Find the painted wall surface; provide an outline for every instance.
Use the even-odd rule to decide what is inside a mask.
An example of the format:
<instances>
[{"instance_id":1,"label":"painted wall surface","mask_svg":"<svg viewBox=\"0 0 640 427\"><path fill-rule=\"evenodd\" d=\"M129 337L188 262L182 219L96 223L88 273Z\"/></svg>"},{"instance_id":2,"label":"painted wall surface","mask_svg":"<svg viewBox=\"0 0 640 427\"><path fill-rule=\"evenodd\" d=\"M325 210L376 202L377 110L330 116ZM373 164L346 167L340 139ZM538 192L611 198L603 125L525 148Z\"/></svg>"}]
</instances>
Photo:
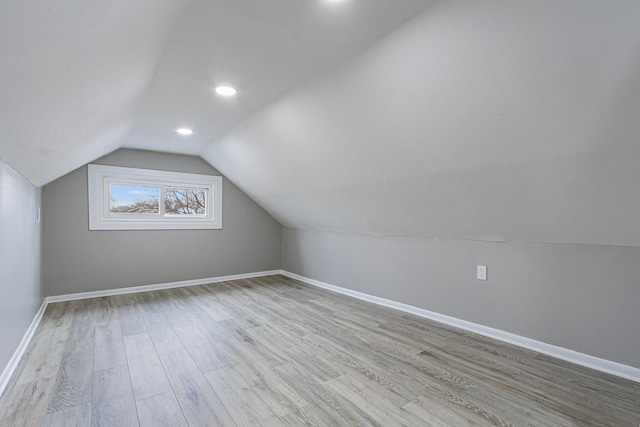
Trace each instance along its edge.
<instances>
[{"instance_id":1,"label":"painted wall surface","mask_svg":"<svg viewBox=\"0 0 640 427\"><path fill-rule=\"evenodd\" d=\"M45 295L49 296L153 284L278 269L281 264L281 225L228 180L223 180L223 229L217 230L88 231L87 179L86 165L43 187L43 278ZM220 174L200 158L187 156L121 149L92 163L98 164L214 175Z\"/></svg>"},{"instance_id":2,"label":"painted wall surface","mask_svg":"<svg viewBox=\"0 0 640 427\"><path fill-rule=\"evenodd\" d=\"M640 2L569 1L546 0L533 2L489 1L448 1L435 4L335 72L321 77L250 118L202 153L204 157L281 222L285 227L385 235L457 238L474 240L609 244L640 247L638 183L640 179Z\"/></svg>"},{"instance_id":3,"label":"painted wall surface","mask_svg":"<svg viewBox=\"0 0 640 427\"><path fill-rule=\"evenodd\" d=\"M436 312L601 358L640 368L640 311L638 307L640 303L640 248L599 245L504 243L442 239L376 236L300 230L285 228L283 232L283 268L288 271L331 284ZM488 281L477 281L476 265L488 265Z\"/></svg>"},{"instance_id":4,"label":"painted wall surface","mask_svg":"<svg viewBox=\"0 0 640 427\"><path fill-rule=\"evenodd\" d=\"M32 321L42 301L41 294L40 266L41 232L40 225L36 223L36 209L40 204L40 189L34 186L12 168L0 161L0 373L3 371Z\"/></svg>"}]
</instances>

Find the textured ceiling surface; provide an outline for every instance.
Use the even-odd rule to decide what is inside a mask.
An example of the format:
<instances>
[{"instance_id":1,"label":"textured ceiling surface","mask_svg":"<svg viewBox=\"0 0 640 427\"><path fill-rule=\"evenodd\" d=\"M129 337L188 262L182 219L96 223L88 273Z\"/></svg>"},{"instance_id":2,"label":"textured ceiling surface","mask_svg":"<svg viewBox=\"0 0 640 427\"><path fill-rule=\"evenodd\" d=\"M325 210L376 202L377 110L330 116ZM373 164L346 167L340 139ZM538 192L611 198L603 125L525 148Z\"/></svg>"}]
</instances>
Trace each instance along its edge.
<instances>
[{"instance_id":1,"label":"textured ceiling surface","mask_svg":"<svg viewBox=\"0 0 640 427\"><path fill-rule=\"evenodd\" d=\"M269 0L147 0L125 1L71 0L60 2L11 2L0 7L0 158L39 186L118 148L123 147L198 155L216 167L284 225L299 228L375 234L474 239L640 245L638 181L640 177L640 2L596 0L561 2L378 0ZM212 89L222 83L238 87L236 98L219 98ZM180 138L174 130L182 126L192 127L194 135Z\"/></svg>"}]
</instances>

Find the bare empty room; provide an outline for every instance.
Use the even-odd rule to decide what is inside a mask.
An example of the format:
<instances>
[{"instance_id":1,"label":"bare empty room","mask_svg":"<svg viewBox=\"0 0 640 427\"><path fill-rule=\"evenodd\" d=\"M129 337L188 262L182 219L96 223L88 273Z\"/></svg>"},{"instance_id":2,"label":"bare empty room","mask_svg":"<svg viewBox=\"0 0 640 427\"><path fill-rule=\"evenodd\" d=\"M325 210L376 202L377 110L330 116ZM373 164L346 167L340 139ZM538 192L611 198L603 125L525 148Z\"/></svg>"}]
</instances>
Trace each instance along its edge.
<instances>
[{"instance_id":1,"label":"bare empty room","mask_svg":"<svg viewBox=\"0 0 640 427\"><path fill-rule=\"evenodd\" d=\"M633 0L538 1L358 0L36 0L1 2L0 13L0 426L170 426L640 426L640 2Z\"/></svg>"}]
</instances>

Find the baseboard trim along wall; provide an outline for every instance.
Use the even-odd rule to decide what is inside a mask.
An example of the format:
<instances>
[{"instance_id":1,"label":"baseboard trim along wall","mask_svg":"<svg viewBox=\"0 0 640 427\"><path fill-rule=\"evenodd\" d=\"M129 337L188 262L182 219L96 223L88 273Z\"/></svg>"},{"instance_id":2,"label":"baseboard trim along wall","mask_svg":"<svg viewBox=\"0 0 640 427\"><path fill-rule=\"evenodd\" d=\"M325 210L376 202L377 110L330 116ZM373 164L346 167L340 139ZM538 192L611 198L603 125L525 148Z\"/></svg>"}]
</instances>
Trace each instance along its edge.
<instances>
[{"instance_id":1,"label":"baseboard trim along wall","mask_svg":"<svg viewBox=\"0 0 640 427\"><path fill-rule=\"evenodd\" d=\"M619 363L599 358L578 352L488 327L423 309L406 304L378 297L326 283L283 270L281 274L290 278L321 288L357 298L366 301L412 314L495 339L576 364L627 379L640 383L640 369Z\"/></svg>"},{"instance_id":2,"label":"baseboard trim along wall","mask_svg":"<svg viewBox=\"0 0 640 427\"><path fill-rule=\"evenodd\" d=\"M146 285L134 287L120 288L108 290L69 294L48 297L44 300L48 303L60 302L85 299L133 293L146 292L158 290L185 287L216 283L235 280L281 274L280 270L267 271L259 272L199 279L158 284Z\"/></svg>"},{"instance_id":3,"label":"baseboard trim along wall","mask_svg":"<svg viewBox=\"0 0 640 427\"><path fill-rule=\"evenodd\" d=\"M0 395L1 397L5 389L27 348L42 318L48 303L45 299L42 303L33 320L24 335L19 345L0 376Z\"/></svg>"},{"instance_id":4,"label":"baseboard trim along wall","mask_svg":"<svg viewBox=\"0 0 640 427\"><path fill-rule=\"evenodd\" d=\"M19 345L9 362L0 376L0 395L1 397L26 350L42 318L48 304L52 303L150 291L209 284L241 279L261 277L281 274L287 277L321 288L419 316L525 348L573 363L634 381L640 383L640 369L588 355L513 334L394 301L366 294L326 283L283 270L267 271L200 279L107 290L46 297Z\"/></svg>"}]
</instances>

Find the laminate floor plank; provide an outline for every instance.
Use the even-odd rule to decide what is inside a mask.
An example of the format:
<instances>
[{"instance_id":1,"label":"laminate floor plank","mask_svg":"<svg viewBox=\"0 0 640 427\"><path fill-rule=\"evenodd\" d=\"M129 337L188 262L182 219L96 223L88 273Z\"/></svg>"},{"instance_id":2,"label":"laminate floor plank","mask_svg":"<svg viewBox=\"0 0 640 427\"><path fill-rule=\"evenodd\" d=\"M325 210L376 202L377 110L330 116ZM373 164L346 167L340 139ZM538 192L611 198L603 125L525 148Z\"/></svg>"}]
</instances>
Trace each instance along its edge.
<instances>
[{"instance_id":1,"label":"laminate floor plank","mask_svg":"<svg viewBox=\"0 0 640 427\"><path fill-rule=\"evenodd\" d=\"M44 421L44 427L85 427L91 425L91 403L85 403L78 406L71 407L67 409L55 412L48 413Z\"/></svg>"},{"instance_id":2,"label":"laminate floor plank","mask_svg":"<svg viewBox=\"0 0 640 427\"><path fill-rule=\"evenodd\" d=\"M329 353L314 348L302 340L297 345L288 347L284 350L292 360L304 368L306 372L316 377L323 382L337 377L346 374L346 370L336 363L331 361L331 357Z\"/></svg>"},{"instance_id":3,"label":"laminate floor plank","mask_svg":"<svg viewBox=\"0 0 640 427\"><path fill-rule=\"evenodd\" d=\"M474 407L473 411L481 415L487 420L512 425L527 425L529 419L534 419L542 425L550 427L559 427L567 425L568 420L560 413L555 412L553 406L545 405L544 410L540 407L540 401L545 401L545 397L527 393L522 384L516 393L513 393L508 401L504 400L501 395L503 388L508 389L516 384L510 376L488 378L483 372L474 369L469 370L462 366L460 368L453 364L447 363L439 372L433 371L433 366L444 366L439 364L434 364L427 370L419 370L429 376L440 377L442 382L453 378L457 383L462 383L467 386L456 390L456 396L465 401L468 408Z\"/></svg>"},{"instance_id":4,"label":"laminate floor plank","mask_svg":"<svg viewBox=\"0 0 640 427\"><path fill-rule=\"evenodd\" d=\"M61 302L48 305L43 316L47 318L47 322L43 323L42 324L44 328L69 327L74 317L74 312L72 306L72 302Z\"/></svg>"},{"instance_id":5,"label":"laminate floor plank","mask_svg":"<svg viewBox=\"0 0 640 427\"><path fill-rule=\"evenodd\" d=\"M136 402L137 405L140 427L188 427L188 426L181 409L173 392L171 391L141 400Z\"/></svg>"},{"instance_id":6,"label":"laminate floor plank","mask_svg":"<svg viewBox=\"0 0 640 427\"><path fill-rule=\"evenodd\" d=\"M293 412L294 416L289 418L300 418L307 419L309 408L313 408L314 413L319 414L320 419L332 425L367 426L373 426L380 425L367 414L361 411L350 402L346 400L338 393L325 385L326 381L322 381L308 371L297 362L291 362L275 368L276 372L286 381L293 386L298 393L307 401L312 403Z\"/></svg>"},{"instance_id":7,"label":"laminate floor plank","mask_svg":"<svg viewBox=\"0 0 640 427\"><path fill-rule=\"evenodd\" d=\"M290 413L284 416L280 417L280 419L286 427L291 427L309 426L316 427L335 427L336 425L330 418L316 406L308 405L298 410Z\"/></svg>"},{"instance_id":8,"label":"laminate floor plank","mask_svg":"<svg viewBox=\"0 0 640 427\"><path fill-rule=\"evenodd\" d=\"M125 365L99 371L94 373L94 379L91 426L117 426L122 427L139 426L136 407L134 399L128 367Z\"/></svg>"},{"instance_id":9,"label":"laminate floor plank","mask_svg":"<svg viewBox=\"0 0 640 427\"><path fill-rule=\"evenodd\" d=\"M340 319L347 320L351 323L360 325L377 327L381 324L389 321L387 317L381 316L377 312L372 313L366 310L361 310L347 309L337 301L334 301L321 298L316 298L309 301L308 303L310 307L316 307L321 312L326 312L328 317L335 319Z\"/></svg>"},{"instance_id":10,"label":"laminate floor plank","mask_svg":"<svg viewBox=\"0 0 640 427\"><path fill-rule=\"evenodd\" d=\"M605 374L600 375L592 370L577 366L565 361L555 359L545 355L540 354L535 357L533 362L526 369L527 373L544 381L553 378L554 387L561 387L576 397L575 389L580 389L580 395L586 394L591 399L604 400L609 405L619 406L620 410L626 410L631 405L638 403L636 399L640 392L640 383L636 383L626 379L613 377ZM633 389L633 393L628 392Z\"/></svg>"},{"instance_id":11,"label":"laminate floor plank","mask_svg":"<svg viewBox=\"0 0 640 427\"><path fill-rule=\"evenodd\" d=\"M18 362L13 374L7 383L5 390L8 390L16 388L29 362L34 363L32 359L32 354L42 348L42 341L50 338L51 330L57 328L65 328L69 329L69 325L72 323L75 316L75 305L78 301L69 301L71 302L49 304L40 323L36 329L32 338L26 348L24 353ZM58 315L56 315L51 323L48 322L49 318L44 316L53 313L53 308L63 304L65 305L65 317L69 318L62 326L57 319ZM0 414L7 401L12 398L11 393L5 392L0 397Z\"/></svg>"},{"instance_id":12,"label":"laminate floor plank","mask_svg":"<svg viewBox=\"0 0 640 427\"><path fill-rule=\"evenodd\" d=\"M4 409L0 412L0 426L14 426L29 427L42 425L46 416L48 404L53 394L55 387L55 381L51 378L46 378L30 382L16 385L10 397L5 403Z\"/></svg>"},{"instance_id":13,"label":"laminate floor plank","mask_svg":"<svg viewBox=\"0 0 640 427\"><path fill-rule=\"evenodd\" d=\"M439 395L442 390L465 397L466 401L488 418L509 424L508 420L501 419L498 415L491 413L493 407L498 413L509 412L512 425L524 425L527 419L533 417L543 422L545 426L563 425L564 421L559 424L554 424L545 413L539 412L533 402L515 395L506 410L502 407L503 401L494 391L492 384L486 376L477 377L470 375L467 370L457 370L455 366L446 363L434 364L421 364L421 354L410 359L404 358L402 363L395 369L391 369L395 365L393 361L397 354L389 351L379 352L379 349L370 347L365 343L357 339L352 339L351 342L339 341L338 344L352 354L363 355L370 354L376 365L386 367L385 372L395 372L391 379L401 384L407 384L407 378L411 378L410 382L415 378L432 391L436 390ZM478 380L482 381L483 387L475 387ZM419 388L414 388L415 393L420 393ZM521 411L521 408L529 408L529 411ZM405 375L404 379L397 377L397 375ZM505 387L512 384L502 382Z\"/></svg>"},{"instance_id":14,"label":"laminate floor plank","mask_svg":"<svg viewBox=\"0 0 640 427\"><path fill-rule=\"evenodd\" d=\"M101 323L111 322L119 319L119 312L115 296L106 296L93 299L94 304L92 308L95 310L95 316L96 322Z\"/></svg>"},{"instance_id":15,"label":"laminate floor plank","mask_svg":"<svg viewBox=\"0 0 640 427\"><path fill-rule=\"evenodd\" d=\"M176 334L171 326L162 314L158 312L158 314L145 318L144 321L149 334L152 340L158 355L161 355L185 350L185 348L181 341Z\"/></svg>"},{"instance_id":16,"label":"laminate floor plank","mask_svg":"<svg viewBox=\"0 0 640 427\"><path fill-rule=\"evenodd\" d=\"M424 421L425 425L437 427L464 426L470 425L484 427L494 426L495 424L488 421L479 415L475 416L473 412L469 412L462 414L454 408L447 405L440 405L434 404L434 401L421 396L403 406L403 409L413 415L417 418Z\"/></svg>"},{"instance_id":17,"label":"laminate floor plank","mask_svg":"<svg viewBox=\"0 0 640 427\"><path fill-rule=\"evenodd\" d=\"M267 335L259 334L265 329L252 328L248 329L240 326L233 320L225 320L221 323L227 327L236 341L241 341L247 344L242 348L250 347L252 354L259 355L262 360L268 362L271 366L276 366L289 360L289 356L275 345ZM226 342L235 342L233 338Z\"/></svg>"},{"instance_id":18,"label":"laminate floor plank","mask_svg":"<svg viewBox=\"0 0 640 427\"><path fill-rule=\"evenodd\" d=\"M143 292L141 293L131 294L136 302L135 306L138 310L138 314L144 318L156 314L162 313L163 309L162 304L158 300L158 296L153 292Z\"/></svg>"},{"instance_id":19,"label":"laminate floor plank","mask_svg":"<svg viewBox=\"0 0 640 427\"><path fill-rule=\"evenodd\" d=\"M188 316L184 312L176 299L172 298L172 294L170 290L160 290L156 292L159 297L158 302L162 308L162 312L165 317L169 323L177 323L189 320Z\"/></svg>"},{"instance_id":20,"label":"laminate floor plank","mask_svg":"<svg viewBox=\"0 0 640 427\"><path fill-rule=\"evenodd\" d=\"M200 426L204 427L227 426L235 426L236 424L191 357L188 352L184 351L164 355L160 357L179 404L187 422L190 427Z\"/></svg>"},{"instance_id":21,"label":"laminate floor plank","mask_svg":"<svg viewBox=\"0 0 640 427\"><path fill-rule=\"evenodd\" d=\"M59 367L56 379L56 389L48 408L48 412L56 412L79 406L85 403L90 403L92 399L95 345L95 331L88 329L80 333L76 333L66 342L62 360ZM74 323L79 322L75 318Z\"/></svg>"},{"instance_id":22,"label":"laminate floor plank","mask_svg":"<svg viewBox=\"0 0 640 427\"><path fill-rule=\"evenodd\" d=\"M226 341L217 343L217 346L227 361L229 361L230 366L236 366L240 364L252 365L254 361L258 361L266 365L271 366L269 362L260 352L254 351L253 346L249 343L236 339L231 339Z\"/></svg>"},{"instance_id":23,"label":"laminate floor plank","mask_svg":"<svg viewBox=\"0 0 640 427\"><path fill-rule=\"evenodd\" d=\"M202 372L206 372L230 365L224 356L220 349L208 340L191 321L187 321L171 325L174 331L182 343Z\"/></svg>"},{"instance_id":24,"label":"laminate floor plank","mask_svg":"<svg viewBox=\"0 0 640 427\"><path fill-rule=\"evenodd\" d=\"M348 374L326 382L326 386L336 391L340 394L347 400L374 419L380 424L386 426L418 426L422 421L416 418L410 413L398 407L385 399L383 395L375 391L378 387L372 382L366 379L361 381L351 374Z\"/></svg>"},{"instance_id":25,"label":"laminate floor plank","mask_svg":"<svg viewBox=\"0 0 640 427\"><path fill-rule=\"evenodd\" d=\"M248 383L242 379L235 369L230 367L220 369L206 373L205 377L228 411L230 415L239 426L272 426L277 427L285 425L282 422L262 399L258 396Z\"/></svg>"},{"instance_id":26,"label":"laminate floor plank","mask_svg":"<svg viewBox=\"0 0 640 427\"><path fill-rule=\"evenodd\" d=\"M58 371L62 358L66 341L69 334L69 328L63 327L57 327L49 330L40 337L29 356L27 363L24 367L18 380L18 384L23 384L42 379L55 377Z\"/></svg>"},{"instance_id":27,"label":"laminate floor plank","mask_svg":"<svg viewBox=\"0 0 640 427\"><path fill-rule=\"evenodd\" d=\"M95 334L95 353L94 370L98 371L126 364L127 361L121 329L119 320L97 323Z\"/></svg>"},{"instance_id":28,"label":"laminate floor plank","mask_svg":"<svg viewBox=\"0 0 640 427\"><path fill-rule=\"evenodd\" d=\"M232 282L221 282L214 285L204 285L203 288L209 291L208 296L217 307L223 307L230 316L229 318L236 318L243 317L250 318L251 313L248 312L243 308L255 304L253 298L248 295L242 288L237 286Z\"/></svg>"},{"instance_id":29,"label":"laminate floor plank","mask_svg":"<svg viewBox=\"0 0 640 427\"><path fill-rule=\"evenodd\" d=\"M234 368L247 383L251 385L260 398L279 416L283 416L287 414L295 411L309 404L291 385L275 372L273 368L266 363L258 359L254 359L246 363L243 362L234 364Z\"/></svg>"},{"instance_id":30,"label":"laminate floor plank","mask_svg":"<svg viewBox=\"0 0 640 427\"><path fill-rule=\"evenodd\" d=\"M231 319L234 317L223 305L219 304L211 294L204 289L194 287L188 289L195 298L193 300L199 307L201 309L215 320L220 321Z\"/></svg>"},{"instance_id":31,"label":"laminate floor plank","mask_svg":"<svg viewBox=\"0 0 640 427\"><path fill-rule=\"evenodd\" d=\"M405 403L417 397L423 393L425 385L401 371L398 372L386 369L372 362L367 358L359 357L359 356L341 349L338 344L334 343L328 338L314 335L305 337L305 340L312 345L329 351L334 362L345 369L349 372L358 374L366 378L377 382L405 399Z\"/></svg>"},{"instance_id":32,"label":"laminate floor plank","mask_svg":"<svg viewBox=\"0 0 640 427\"><path fill-rule=\"evenodd\" d=\"M125 336L147 332L147 330L143 316L140 315L140 310L136 308L137 304L132 294L126 295L118 295L117 297L120 304L118 305L119 317L122 335Z\"/></svg>"},{"instance_id":33,"label":"laminate floor plank","mask_svg":"<svg viewBox=\"0 0 640 427\"><path fill-rule=\"evenodd\" d=\"M575 402L572 396L567 394L557 393L551 398L549 387L531 386L537 382L534 378L530 378L523 372L516 374L512 372L502 373L500 369L485 369L480 363L470 362L463 358L458 358L450 353L442 353L433 348L420 355L427 360L429 366L444 366L445 372L451 372L460 380L472 385L459 393L474 402L481 402L484 407L496 408L501 412L506 412L502 406L505 402L500 395L502 389L511 389L513 392L509 401L509 417L514 423L521 422L532 417L540 421L544 421L546 426L561 426L566 424L564 409L579 406L581 402ZM591 419L598 422L603 426L609 425L602 416L601 411L595 412L586 407L583 411ZM549 417L547 413L553 413L558 421L554 421L554 416ZM540 394L538 390L547 390L546 394ZM417 366L422 373L427 371Z\"/></svg>"},{"instance_id":34,"label":"laminate floor plank","mask_svg":"<svg viewBox=\"0 0 640 427\"><path fill-rule=\"evenodd\" d=\"M640 383L598 372L484 336L332 292L279 275L218 283L49 304L0 401L0 426L11 426L174 426L417 426L638 427L640 423Z\"/></svg>"},{"instance_id":35,"label":"laminate floor plank","mask_svg":"<svg viewBox=\"0 0 640 427\"><path fill-rule=\"evenodd\" d=\"M208 316L202 317L193 316L189 315L190 319L198 329L210 342L215 343L233 338L232 332L224 325Z\"/></svg>"},{"instance_id":36,"label":"laminate floor plank","mask_svg":"<svg viewBox=\"0 0 640 427\"><path fill-rule=\"evenodd\" d=\"M311 328L305 327L300 321L304 319L297 313L293 313L287 309L282 309L276 312L273 307L266 306L262 304L257 304L252 306L253 311L265 325L271 325L272 327L276 327L289 337L300 337L314 332L317 330Z\"/></svg>"},{"instance_id":37,"label":"laminate floor plank","mask_svg":"<svg viewBox=\"0 0 640 427\"><path fill-rule=\"evenodd\" d=\"M126 355L135 399L140 400L168 392L172 390L158 355L148 333L131 335L124 338L124 342L126 350Z\"/></svg>"},{"instance_id":38,"label":"laminate floor plank","mask_svg":"<svg viewBox=\"0 0 640 427\"><path fill-rule=\"evenodd\" d=\"M441 366L458 366L459 371L465 374L470 375L488 385L497 384L498 388L497 393L503 386L514 390L514 401L517 396L524 397L529 400L543 402L545 407L555 411L561 416L563 410L570 407L576 408L583 407L585 398L607 402L606 406L595 411L587 408L581 410L591 419L598 420L603 425L609 425L606 418L609 413L626 412L630 415L628 406L623 403L628 396L621 394L611 394L612 387L607 388L589 383L583 384L579 376L570 376L573 378L569 384L563 384L563 376L559 370L551 370L547 376L539 374L545 371L529 364L520 364L514 361L508 362L478 349L474 347L457 346L455 341L443 342L438 345L433 344L429 350L422 353L420 357L429 359L430 363ZM575 391L581 389L581 394ZM554 409L557 405L558 411ZM594 380L593 375L590 380Z\"/></svg>"}]
</instances>

